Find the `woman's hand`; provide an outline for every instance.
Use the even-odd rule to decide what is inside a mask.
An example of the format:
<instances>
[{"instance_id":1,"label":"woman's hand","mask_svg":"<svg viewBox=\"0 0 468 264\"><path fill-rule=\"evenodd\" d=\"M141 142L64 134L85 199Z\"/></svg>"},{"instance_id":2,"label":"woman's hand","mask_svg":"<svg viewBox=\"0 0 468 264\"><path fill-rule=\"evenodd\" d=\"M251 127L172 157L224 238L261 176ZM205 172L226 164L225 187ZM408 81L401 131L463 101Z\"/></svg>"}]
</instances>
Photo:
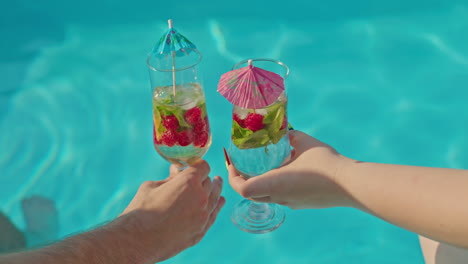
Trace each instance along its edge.
<instances>
[{"instance_id":1,"label":"woman's hand","mask_svg":"<svg viewBox=\"0 0 468 264\"><path fill-rule=\"evenodd\" d=\"M293 148L291 160L288 164L258 176L247 179L239 175L233 165L228 166L229 174L229 181L232 187L241 195L251 200L261 202L276 203L284 205L294 209L317 208L322 208L338 206L350 206L351 200L341 186L339 174L341 168L351 161L351 160L341 155L334 149L328 145L302 132L293 130L289 132L291 145Z\"/></svg>"}]
</instances>

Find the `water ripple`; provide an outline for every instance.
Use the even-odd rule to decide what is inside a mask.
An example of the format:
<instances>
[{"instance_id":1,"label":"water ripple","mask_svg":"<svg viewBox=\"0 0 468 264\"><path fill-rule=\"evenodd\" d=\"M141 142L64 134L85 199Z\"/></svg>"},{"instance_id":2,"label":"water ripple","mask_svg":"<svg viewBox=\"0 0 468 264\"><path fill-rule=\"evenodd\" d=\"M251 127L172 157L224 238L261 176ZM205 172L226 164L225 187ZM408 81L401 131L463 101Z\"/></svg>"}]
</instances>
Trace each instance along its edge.
<instances>
[{"instance_id":1,"label":"water ripple","mask_svg":"<svg viewBox=\"0 0 468 264\"><path fill-rule=\"evenodd\" d=\"M422 35L424 39L428 41L433 45L441 52L446 55L454 61L467 67L468 63L468 58L458 51L449 46L443 39L435 34L429 33L427 33Z\"/></svg>"}]
</instances>

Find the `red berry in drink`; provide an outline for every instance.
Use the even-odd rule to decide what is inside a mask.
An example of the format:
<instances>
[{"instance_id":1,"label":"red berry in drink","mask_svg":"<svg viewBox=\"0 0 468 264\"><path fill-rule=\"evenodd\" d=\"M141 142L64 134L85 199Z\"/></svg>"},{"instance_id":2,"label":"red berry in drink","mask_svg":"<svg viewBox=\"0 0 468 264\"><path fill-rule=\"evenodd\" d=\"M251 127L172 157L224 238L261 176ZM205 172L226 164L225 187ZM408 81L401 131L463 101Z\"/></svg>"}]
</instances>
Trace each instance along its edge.
<instances>
[{"instance_id":1,"label":"red berry in drink","mask_svg":"<svg viewBox=\"0 0 468 264\"><path fill-rule=\"evenodd\" d=\"M193 131L196 135L197 134L207 131L205 122L202 121L197 123L193 126Z\"/></svg>"},{"instance_id":2,"label":"red berry in drink","mask_svg":"<svg viewBox=\"0 0 468 264\"><path fill-rule=\"evenodd\" d=\"M177 134L177 140L179 145L184 147L190 145L191 141L191 133L188 131L183 131L178 133Z\"/></svg>"},{"instance_id":3,"label":"red berry in drink","mask_svg":"<svg viewBox=\"0 0 468 264\"><path fill-rule=\"evenodd\" d=\"M163 116L163 122L162 120L163 125L167 130L174 131L178 129L179 127L179 122L176 116L174 115L170 115L166 116Z\"/></svg>"},{"instance_id":4,"label":"red berry in drink","mask_svg":"<svg viewBox=\"0 0 468 264\"><path fill-rule=\"evenodd\" d=\"M184 115L184 117L188 124L193 125L194 125L199 122L202 121L202 112L200 108L200 107L196 106L198 107L194 107L186 111L186 112Z\"/></svg>"},{"instance_id":5,"label":"red berry in drink","mask_svg":"<svg viewBox=\"0 0 468 264\"><path fill-rule=\"evenodd\" d=\"M208 133L205 131L195 135L194 138L194 146L197 147L204 148L208 141Z\"/></svg>"},{"instance_id":6,"label":"red berry in drink","mask_svg":"<svg viewBox=\"0 0 468 264\"><path fill-rule=\"evenodd\" d=\"M261 115L256 113L251 113L246 117L245 122L245 127L255 132L264 128L265 126L263 123L263 117L265 117Z\"/></svg>"},{"instance_id":7,"label":"red berry in drink","mask_svg":"<svg viewBox=\"0 0 468 264\"><path fill-rule=\"evenodd\" d=\"M177 142L176 132L168 130L164 132L161 139L163 145L170 147L174 146Z\"/></svg>"},{"instance_id":8,"label":"red berry in drink","mask_svg":"<svg viewBox=\"0 0 468 264\"><path fill-rule=\"evenodd\" d=\"M241 119L237 114L233 114L233 120L237 122L238 123L240 127L244 128L246 127L245 124L245 120Z\"/></svg>"}]
</instances>

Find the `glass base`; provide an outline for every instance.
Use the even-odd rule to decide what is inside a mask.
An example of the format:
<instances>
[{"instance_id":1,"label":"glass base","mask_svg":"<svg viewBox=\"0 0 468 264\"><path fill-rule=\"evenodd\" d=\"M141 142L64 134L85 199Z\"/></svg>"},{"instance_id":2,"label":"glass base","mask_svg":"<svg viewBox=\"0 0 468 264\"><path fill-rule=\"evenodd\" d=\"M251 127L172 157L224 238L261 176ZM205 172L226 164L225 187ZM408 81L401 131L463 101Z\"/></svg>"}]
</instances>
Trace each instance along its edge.
<instances>
[{"instance_id":1,"label":"glass base","mask_svg":"<svg viewBox=\"0 0 468 264\"><path fill-rule=\"evenodd\" d=\"M256 234L261 234L270 232L275 230L281 226L285 219L285 214L283 208L277 204L259 203L244 199L235 206L233 210L231 215L231 219L236 226L240 229L246 232Z\"/></svg>"}]
</instances>

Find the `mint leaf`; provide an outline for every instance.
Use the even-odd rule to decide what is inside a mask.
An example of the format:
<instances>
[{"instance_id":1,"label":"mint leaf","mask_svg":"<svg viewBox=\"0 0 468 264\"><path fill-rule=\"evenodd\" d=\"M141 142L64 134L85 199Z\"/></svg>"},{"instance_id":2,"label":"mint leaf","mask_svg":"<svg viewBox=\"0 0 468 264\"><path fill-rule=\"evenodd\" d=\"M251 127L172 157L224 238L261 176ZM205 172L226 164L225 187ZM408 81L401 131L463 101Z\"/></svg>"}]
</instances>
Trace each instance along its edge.
<instances>
[{"instance_id":1,"label":"mint leaf","mask_svg":"<svg viewBox=\"0 0 468 264\"><path fill-rule=\"evenodd\" d=\"M247 149L249 148L245 146L244 143L247 139L248 138L236 138L238 139L233 139L233 143L240 149Z\"/></svg>"},{"instance_id":2,"label":"mint leaf","mask_svg":"<svg viewBox=\"0 0 468 264\"><path fill-rule=\"evenodd\" d=\"M172 110L171 112L170 107L168 107L161 105L157 105L156 108L158 112L159 110L160 115L163 116L167 116L172 114Z\"/></svg>"},{"instance_id":3,"label":"mint leaf","mask_svg":"<svg viewBox=\"0 0 468 264\"><path fill-rule=\"evenodd\" d=\"M268 127L268 132L273 144L277 144L279 141L284 135L286 130L285 129L281 130L280 129L283 123L283 121L285 117L285 109L282 107L277 110L277 118L273 120L273 121Z\"/></svg>"},{"instance_id":4,"label":"mint leaf","mask_svg":"<svg viewBox=\"0 0 468 264\"><path fill-rule=\"evenodd\" d=\"M233 142L238 148L243 149L247 149L256 148L268 145L269 141L268 131L264 129L254 132L252 132L253 131L246 129L242 129L250 132L251 133L247 133L248 136L239 138L237 138L233 136ZM238 129L237 131L241 133Z\"/></svg>"},{"instance_id":5,"label":"mint leaf","mask_svg":"<svg viewBox=\"0 0 468 264\"><path fill-rule=\"evenodd\" d=\"M278 103L266 108L267 112L262 122L266 125L264 129L254 132L248 129L240 127L240 125L235 121L233 121L232 132L232 136L233 142L238 148L243 149L256 148L268 146L270 144L277 144L286 133L287 129L280 130L284 119L286 115L286 107L285 103Z\"/></svg>"},{"instance_id":6,"label":"mint leaf","mask_svg":"<svg viewBox=\"0 0 468 264\"><path fill-rule=\"evenodd\" d=\"M179 122L179 126L189 128L191 127L185 120L184 114L185 112L182 108L178 107L173 111L174 117L175 115Z\"/></svg>"},{"instance_id":7,"label":"mint leaf","mask_svg":"<svg viewBox=\"0 0 468 264\"><path fill-rule=\"evenodd\" d=\"M268 145L269 140L268 131L264 129L263 129L255 132L247 138L248 139L244 141L243 146L247 148L256 148Z\"/></svg>"},{"instance_id":8,"label":"mint leaf","mask_svg":"<svg viewBox=\"0 0 468 264\"><path fill-rule=\"evenodd\" d=\"M243 128L235 121L233 119L232 134L233 139L246 139L251 135L253 134L253 131L249 130L250 129Z\"/></svg>"},{"instance_id":9,"label":"mint leaf","mask_svg":"<svg viewBox=\"0 0 468 264\"><path fill-rule=\"evenodd\" d=\"M282 125L284 117L285 117L285 111L284 107L279 107L281 108L278 108L276 113L275 118L271 123L269 126L269 129L273 131L279 131Z\"/></svg>"},{"instance_id":10,"label":"mint leaf","mask_svg":"<svg viewBox=\"0 0 468 264\"><path fill-rule=\"evenodd\" d=\"M250 137L250 140L256 142L254 143L258 143L261 146L268 144L269 140L268 133L268 131L264 129L254 132Z\"/></svg>"},{"instance_id":11,"label":"mint leaf","mask_svg":"<svg viewBox=\"0 0 468 264\"><path fill-rule=\"evenodd\" d=\"M169 98L166 98L160 99L161 104L169 104L173 103L174 99L173 101L173 95L170 95Z\"/></svg>"},{"instance_id":12,"label":"mint leaf","mask_svg":"<svg viewBox=\"0 0 468 264\"><path fill-rule=\"evenodd\" d=\"M156 108L159 112L161 116L167 116L174 115L178 119L180 127L185 127L187 128L191 126L185 121L184 115L184 111L180 106L174 105L157 105Z\"/></svg>"},{"instance_id":13,"label":"mint leaf","mask_svg":"<svg viewBox=\"0 0 468 264\"><path fill-rule=\"evenodd\" d=\"M278 109L283 108L284 108L284 104L283 103L279 103L272 106L265 108L265 111L266 109L268 113L265 116L263 120L264 125L265 124L269 124L279 117L278 114Z\"/></svg>"},{"instance_id":14,"label":"mint leaf","mask_svg":"<svg viewBox=\"0 0 468 264\"><path fill-rule=\"evenodd\" d=\"M272 142L273 144L277 144L286 133L287 131L287 129L282 129L284 130L276 131L275 133L271 133L269 134Z\"/></svg>"},{"instance_id":15,"label":"mint leaf","mask_svg":"<svg viewBox=\"0 0 468 264\"><path fill-rule=\"evenodd\" d=\"M201 110L202 115L200 116L203 118L205 118L207 114L206 105L206 103L204 102L202 103L198 105L197 105Z\"/></svg>"}]
</instances>

